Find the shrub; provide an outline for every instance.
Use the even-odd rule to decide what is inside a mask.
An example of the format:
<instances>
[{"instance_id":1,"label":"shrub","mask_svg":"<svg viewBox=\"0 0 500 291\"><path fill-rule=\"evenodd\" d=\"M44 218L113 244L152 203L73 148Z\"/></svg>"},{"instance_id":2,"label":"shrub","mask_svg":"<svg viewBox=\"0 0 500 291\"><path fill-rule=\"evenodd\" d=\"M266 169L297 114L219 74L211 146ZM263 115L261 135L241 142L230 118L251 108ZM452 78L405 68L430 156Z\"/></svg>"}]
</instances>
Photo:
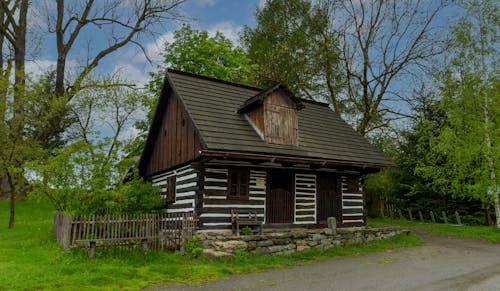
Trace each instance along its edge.
<instances>
[{"instance_id":1,"label":"shrub","mask_svg":"<svg viewBox=\"0 0 500 291\"><path fill-rule=\"evenodd\" d=\"M253 235L254 233L254 231L248 226L243 227L240 231L240 235L245 235L243 236L249 235Z\"/></svg>"},{"instance_id":2,"label":"shrub","mask_svg":"<svg viewBox=\"0 0 500 291\"><path fill-rule=\"evenodd\" d=\"M184 247L183 255L185 255L192 258L197 258L201 256L203 252L203 246L200 238L196 235L188 239Z\"/></svg>"}]
</instances>

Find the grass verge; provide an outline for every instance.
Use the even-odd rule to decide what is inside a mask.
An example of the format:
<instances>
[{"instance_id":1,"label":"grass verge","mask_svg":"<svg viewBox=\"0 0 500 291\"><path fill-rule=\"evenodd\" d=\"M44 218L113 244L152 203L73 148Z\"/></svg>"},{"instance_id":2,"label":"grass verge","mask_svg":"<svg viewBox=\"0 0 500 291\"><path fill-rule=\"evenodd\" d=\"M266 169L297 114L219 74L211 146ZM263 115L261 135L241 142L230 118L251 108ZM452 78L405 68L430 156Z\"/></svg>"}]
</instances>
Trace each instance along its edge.
<instances>
[{"instance_id":1,"label":"grass verge","mask_svg":"<svg viewBox=\"0 0 500 291\"><path fill-rule=\"evenodd\" d=\"M500 243L500 229L494 226L460 226L448 224L437 224L414 222L396 219L392 220L389 218L375 218L369 220L369 225L373 227L378 227L388 225L396 225L408 228L413 228L422 229L433 235L458 237L463 238L469 238L485 240L494 243Z\"/></svg>"},{"instance_id":2,"label":"grass verge","mask_svg":"<svg viewBox=\"0 0 500 291\"><path fill-rule=\"evenodd\" d=\"M52 208L46 205L30 202L18 202L16 208L16 219L14 228L10 230L6 228L8 220L8 203L0 200L0 290L48 289L53 290L136 290L149 286L170 282L193 284L214 280L236 274L255 272L274 268L304 264L339 256L356 255L421 244L421 240L413 235L402 235L389 240L377 241L368 244L325 250L312 250L285 256L259 256L243 253L235 257L220 259L199 258L197 259L185 257L178 253L156 252L152 251L143 256L137 251L125 253L118 251L98 251L96 259L90 260L85 250L75 250L65 253L55 241L52 231Z\"/></svg>"}]
</instances>

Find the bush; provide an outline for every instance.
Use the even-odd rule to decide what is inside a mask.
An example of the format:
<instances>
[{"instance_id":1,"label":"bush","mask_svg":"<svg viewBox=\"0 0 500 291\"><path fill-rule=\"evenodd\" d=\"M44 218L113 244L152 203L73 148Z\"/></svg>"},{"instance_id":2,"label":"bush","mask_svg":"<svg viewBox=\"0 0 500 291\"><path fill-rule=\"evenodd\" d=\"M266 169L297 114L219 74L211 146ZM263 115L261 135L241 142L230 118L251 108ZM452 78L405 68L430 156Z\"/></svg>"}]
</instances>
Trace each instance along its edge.
<instances>
[{"instance_id":1,"label":"bush","mask_svg":"<svg viewBox=\"0 0 500 291\"><path fill-rule=\"evenodd\" d=\"M243 227L240 231L240 235L245 235L243 236L252 235L254 234L253 229L248 226Z\"/></svg>"},{"instance_id":2,"label":"bush","mask_svg":"<svg viewBox=\"0 0 500 291\"><path fill-rule=\"evenodd\" d=\"M196 235L188 239L184 247L183 255L185 255L192 258L197 258L201 256L203 252L203 246L200 237Z\"/></svg>"}]
</instances>

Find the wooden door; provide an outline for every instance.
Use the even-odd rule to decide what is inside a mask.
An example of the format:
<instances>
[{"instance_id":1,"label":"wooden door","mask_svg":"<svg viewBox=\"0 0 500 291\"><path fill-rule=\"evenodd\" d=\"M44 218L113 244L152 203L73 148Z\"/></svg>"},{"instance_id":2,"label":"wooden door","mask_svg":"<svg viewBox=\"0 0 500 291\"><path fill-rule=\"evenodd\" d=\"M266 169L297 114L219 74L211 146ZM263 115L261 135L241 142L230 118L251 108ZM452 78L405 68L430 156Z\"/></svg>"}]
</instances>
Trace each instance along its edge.
<instances>
[{"instance_id":1,"label":"wooden door","mask_svg":"<svg viewBox=\"0 0 500 291\"><path fill-rule=\"evenodd\" d=\"M330 173L326 173L322 174L319 174L317 178L317 223L326 223L328 217L336 217L338 204L337 197L337 175Z\"/></svg>"},{"instance_id":2,"label":"wooden door","mask_svg":"<svg viewBox=\"0 0 500 291\"><path fill-rule=\"evenodd\" d=\"M268 197L266 215L267 219L267 223L293 223L293 209L294 207L293 196L291 192L285 189L274 189L270 191L270 196Z\"/></svg>"}]
</instances>

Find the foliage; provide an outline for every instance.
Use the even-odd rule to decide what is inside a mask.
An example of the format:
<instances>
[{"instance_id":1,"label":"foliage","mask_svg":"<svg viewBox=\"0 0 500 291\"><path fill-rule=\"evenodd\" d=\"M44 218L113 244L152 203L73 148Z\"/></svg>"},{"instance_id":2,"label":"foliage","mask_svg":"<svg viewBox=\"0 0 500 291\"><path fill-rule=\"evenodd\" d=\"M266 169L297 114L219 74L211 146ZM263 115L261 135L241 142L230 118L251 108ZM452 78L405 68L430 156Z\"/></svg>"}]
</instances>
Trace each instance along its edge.
<instances>
[{"instance_id":1,"label":"foliage","mask_svg":"<svg viewBox=\"0 0 500 291\"><path fill-rule=\"evenodd\" d=\"M500 102L498 73L496 68L498 43L496 37L498 24L498 5L490 1L465 1L464 5L468 10L468 14L454 28L454 46L447 64L436 78L440 86L439 91L441 98L436 106L445 113L445 118L439 134L430 139L426 162L416 165L415 172L424 178L430 180L433 188L448 192L455 196L466 197L483 201L487 223L489 223L489 209L493 196L495 199L498 226L500 227L500 205L497 195L487 195L489 188L495 189L499 185L500 169L498 162L500 158Z\"/></svg>"},{"instance_id":2,"label":"foliage","mask_svg":"<svg viewBox=\"0 0 500 291\"><path fill-rule=\"evenodd\" d=\"M461 226L441 224L423 224L419 222L411 222L407 221L376 218L377 219L371 219L369 223L371 226L378 227L385 225L398 225L407 228L415 228L424 230L434 235L458 237L463 238L482 239L494 243L500 243L500 229L488 226L473 226L467 225Z\"/></svg>"},{"instance_id":3,"label":"foliage","mask_svg":"<svg viewBox=\"0 0 500 291\"><path fill-rule=\"evenodd\" d=\"M3 289L30 290L34 289L65 290L108 290L141 289L152 285L173 282L195 284L227 277L231 275L261 271L274 268L299 265L344 255L356 255L396 248L419 245L422 241L414 236L402 236L388 240L372 242L368 244L327 250L317 250L286 256L260 256L254 255L217 259L201 257L195 259L176 253L150 251L143 255L137 250L129 253L99 251L94 259L90 259L87 251L64 252L56 242L52 231L53 215L53 207L29 201L16 204L19 224L14 229L7 231L2 226L0 240L0 280ZM4 201L0 201L0 220L5 221L8 204Z\"/></svg>"},{"instance_id":4,"label":"foliage","mask_svg":"<svg viewBox=\"0 0 500 291\"><path fill-rule=\"evenodd\" d=\"M259 65L256 73L257 83L261 86L269 86L279 82L287 85L294 92L300 96L312 98L332 98L338 91L342 77L338 68L340 60L337 40L330 28L330 19L327 11L321 5L302 0L272 0L266 2L265 6L256 10L257 27L253 28L246 26L241 38L253 63Z\"/></svg>"},{"instance_id":5,"label":"foliage","mask_svg":"<svg viewBox=\"0 0 500 291\"><path fill-rule=\"evenodd\" d=\"M195 236L190 237L187 241L183 249L183 254L188 256L189 257L193 258L197 258L201 256L203 252L203 246L201 240L199 236L195 235Z\"/></svg>"},{"instance_id":6,"label":"foliage","mask_svg":"<svg viewBox=\"0 0 500 291\"><path fill-rule=\"evenodd\" d=\"M210 36L207 31L193 29L190 25L185 24L179 29L174 32L174 40L170 43L165 43L162 55L164 59L157 72L151 73L150 89L154 94L159 95L167 67L192 73L215 78L227 81L242 83L251 83L255 69L241 47L236 46L220 32L217 31L214 36Z\"/></svg>"},{"instance_id":7,"label":"foliage","mask_svg":"<svg viewBox=\"0 0 500 291\"><path fill-rule=\"evenodd\" d=\"M164 201L160 197L158 190L146 183L134 178L139 176L132 170L137 161L132 157L124 155L124 151L130 142L123 132L131 123L136 112L141 109L140 104L143 97L140 91L112 85L108 87L90 89L80 92L84 95L75 97L72 112L77 125L66 132L75 139L60 149L55 149L52 154L44 159L38 159L29 165L32 172L34 188L32 194L53 203L56 210L69 212L75 214L93 214L135 212L149 212L164 205ZM127 176L129 181L122 183Z\"/></svg>"},{"instance_id":8,"label":"foliage","mask_svg":"<svg viewBox=\"0 0 500 291\"><path fill-rule=\"evenodd\" d=\"M253 229L251 227L247 226L243 227L240 231L240 235L246 236L249 235L253 235L254 233Z\"/></svg>"}]
</instances>

